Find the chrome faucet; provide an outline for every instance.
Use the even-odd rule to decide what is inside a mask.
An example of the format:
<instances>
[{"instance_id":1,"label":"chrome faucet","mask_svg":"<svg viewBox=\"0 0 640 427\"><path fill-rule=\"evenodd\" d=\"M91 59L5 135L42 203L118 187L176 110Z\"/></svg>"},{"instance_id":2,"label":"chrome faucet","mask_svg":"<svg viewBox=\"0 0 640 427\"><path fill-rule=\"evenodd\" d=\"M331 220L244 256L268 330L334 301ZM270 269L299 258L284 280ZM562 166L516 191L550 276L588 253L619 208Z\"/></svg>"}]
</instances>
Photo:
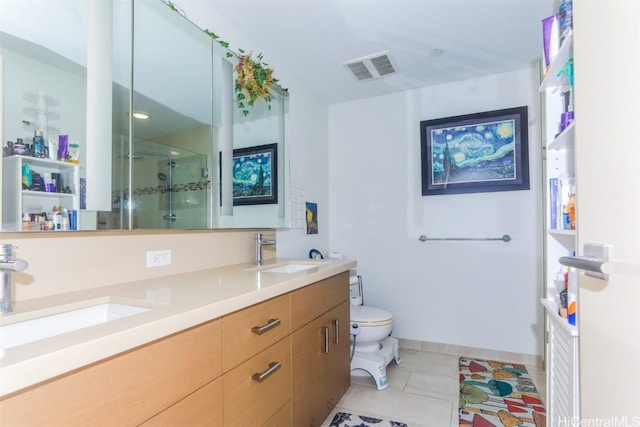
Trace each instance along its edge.
<instances>
[{"instance_id":1,"label":"chrome faucet","mask_svg":"<svg viewBox=\"0 0 640 427\"><path fill-rule=\"evenodd\" d=\"M274 239L269 240L265 240L262 233L256 233L254 237L256 241L256 256L255 261L256 265L260 266L263 262L262 247L265 246L271 246L276 245L276 240Z\"/></svg>"},{"instance_id":2,"label":"chrome faucet","mask_svg":"<svg viewBox=\"0 0 640 427\"><path fill-rule=\"evenodd\" d=\"M12 259L12 253L14 246L10 244L0 245L0 269L2 277L0 300L0 313L8 313L12 311L12 284L11 275L13 271L22 272L28 267L28 263L26 261L18 259Z\"/></svg>"}]
</instances>

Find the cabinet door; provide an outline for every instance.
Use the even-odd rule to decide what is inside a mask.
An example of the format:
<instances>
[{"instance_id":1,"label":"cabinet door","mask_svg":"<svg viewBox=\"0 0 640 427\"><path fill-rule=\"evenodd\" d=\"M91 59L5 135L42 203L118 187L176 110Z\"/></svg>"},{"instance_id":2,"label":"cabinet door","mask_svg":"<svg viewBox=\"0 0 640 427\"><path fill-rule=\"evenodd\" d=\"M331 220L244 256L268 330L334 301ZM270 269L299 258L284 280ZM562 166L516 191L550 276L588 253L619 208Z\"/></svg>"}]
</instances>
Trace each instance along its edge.
<instances>
[{"instance_id":1,"label":"cabinet door","mask_svg":"<svg viewBox=\"0 0 640 427\"><path fill-rule=\"evenodd\" d=\"M548 316L547 320L549 327L548 331L547 374L547 419L552 421L553 426L557 420L570 420L579 415L578 371L578 337L570 335L565 325L559 325L564 319L559 320Z\"/></svg>"},{"instance_id":2,"label":"cabinet door","mask_svg":"<svg viewBox=\"0 0 640 427\"><path fill-rule=\"evenodd\" d=\"M51 381L43 383L25 391L0 400L0 425L5 426L22 426L137 425L220 376L222 372L221 340L221 320L214 320L149 344Z\"/></svg>"},{"instance_id":3,"label":"cabinet door","mask_svg":"<svg viewBox=\"0 0 640 427\"><path fill-rule=\"evenodd\" d=\"M330 350L327 359L328 366L327 373L327 379L328 383L327 388L328 397L327 402L327 415L335 407L350 385L350 338L349 334L350 330L350 304L348 299L327 313L326 319L329 326L330 336Z\"/></svg>"},{"instance_id":4,"label":"cabinet door","mask_svg":"<svg viewBox=\"0 0 640 427\"><path fill-rule=\"evenodd\" d=\"M326 372L325 333L329 333L324 315L317 318L292 334L292 395L293 417L293 425L303 427L321 425L326 416L326 408L325 403L327 394L326 383Z\"/></svg>"},{"instance_id":5,"label":"cabinet door","mask_svg":"<svg viewBox=\"0 0 640 427\"><path fill-rule=\"evenodd\" d=\"M224 426L231 427L262 426L291 399L291 339L287 337L256 355L223 375L224 415ZM264 374L262 380L256 379L256 375ZM274 369L275 363L280 363L279 368Z\"/></svg>"},{"instance_id":6,"label":"cabinet door","mask_svg":"<svg viewBox=\"0 0 640 427\"><path fill-rule=\"evenodd\" d=\"M329 310L349 298L349 273L347 271L315 283L292 292L291 297L291 313L292 331L297 329L314 319L324 314Z\"/></svg>"},{"instance_id":7,"label":"cabinet door","mask_svg":"<svg viewBox=\"0 0 640 427\"><path fill-rule=\"evenodd\" d=\"M188 426L192 427L219 426L223 425L222 390L222 378L218 378L160 413L142 424L143 427L166 426Z\"/></svg>"}]
</instances>

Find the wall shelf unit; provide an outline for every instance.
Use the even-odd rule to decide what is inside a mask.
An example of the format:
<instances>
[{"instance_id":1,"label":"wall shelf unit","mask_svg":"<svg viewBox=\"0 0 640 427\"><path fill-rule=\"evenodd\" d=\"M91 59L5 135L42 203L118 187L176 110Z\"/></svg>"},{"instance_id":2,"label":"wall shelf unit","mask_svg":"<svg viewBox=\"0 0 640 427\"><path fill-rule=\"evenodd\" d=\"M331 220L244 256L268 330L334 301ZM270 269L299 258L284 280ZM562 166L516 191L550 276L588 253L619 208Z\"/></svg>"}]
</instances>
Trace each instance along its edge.
<instances>
[{"instance_id":1,"label":"wall shelf unit","mask_svg":"<svg viewBox=\"0 0 640 427\"><path fill-rule=\"evenodd\" d=\"M550 66L540 86L541 105L543 110L544 166L545 232L544 240L545 244L544 267L545 292L541 301L545 315L546 338L545 351L547 382L547 394L546 401L548 426L555 426L563 420L577 419L579 415L579 326L570 324L567 319L559 315L559 299L554 281L563 268L558 261L560 257L572 255L577 249L577 237L575 228L579 218L571 225L567 226L567 221L562 218L568 204L568 193L575 193L575 130L576 122L572 122L564 129L560 128L561 114L573 108L571 100L573 95L566 93L573 90L566 76L566 66L573 57L573 34L569 33L565 38Z\"/></svg>"},{"instance_id":2,"label":"wall shelf unit","mask_svg":"<svg viewBox=\"0 0 640 427\"><path fill-rule=\"evenodd\" d=\"M24 231L23 220L23 214L40 214L44 212L51 214L55 205L68 210L75 210L79 212L80 206L80 165L72 163L19 155L14 155L3 158L2 218L3 222L2 227L3 231ZM38 191L23 189L22 170L27 163L30 167L33 173L42 174L49 173L60 174L64 190L67 186L70 193ZM36 231L41 229L31 223L27 230Z\"/></svg>"}]
</instances>

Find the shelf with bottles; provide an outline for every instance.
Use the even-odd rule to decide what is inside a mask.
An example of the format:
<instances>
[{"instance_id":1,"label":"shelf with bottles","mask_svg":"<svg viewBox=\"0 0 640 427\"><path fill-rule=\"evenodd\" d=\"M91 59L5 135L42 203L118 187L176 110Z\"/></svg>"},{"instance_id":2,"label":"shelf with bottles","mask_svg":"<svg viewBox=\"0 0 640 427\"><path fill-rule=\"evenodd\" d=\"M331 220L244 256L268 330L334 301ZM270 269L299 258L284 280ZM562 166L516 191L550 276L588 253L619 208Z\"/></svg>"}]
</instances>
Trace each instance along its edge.
<instances>
[{"instance_id":1,"label":"shelf with bottles","mask_svg":"<svg viewBox=\"0 0 640 427\"><path fill-rule=\"evenodd\" d=\"M6 163L7 162L17 161L19 160L23 162L34 166L38 166L60 170L65 169L71 170L78 167L78 163L75 163L57 160L21 155L12 155L10 156L4 157Z\"/></svg>"},{"instance_id":2,"label":"shelf with bottles","mask_svg":"<svg viewBox=\"0 0 640 427\"><path fill-rule=\"evenodd\" d=\"M77 193L67 193L49 192L43 191L23 190L22 193L23 197L30 197L34 198L37 197L52 198L59 199L72 198L77 196Z\"/></svg>"},{"instance_id":3,"label":"shelf with bottles","mask_svg":"<svg viewBox=\"0 0 640 427\"><path fill-rule=\"evenodd\" d=\"M556 229L548 228L547 230L548 234L553 236L562 238L563 237L575 237L576 235L576 230L574 229Z\"/></svg>"},{"instance_id":4,"label":"shelf with bottles","mask_svg":"<svg viewBox=\"0 0 640 427\"><path fill-rule=\"evenodd\" d=\"M32 197L37 196L63 198L77 196L79 191L78 181L79 173L79 165L75 163L18 155L4 157L4 167L10 177L9 182L15 182L15 190L20 190L23 196ZM28 170L27 175L31 178L25 178L25 166ZM25 181L30 182L25 189ZM53 184L51 187L46 186L49 182ZM35 181L42 177L41 182Z\"/></svg>"},{"instance_id":5,"label":"shelf with bottles","mask_svg":"<svg viewBox=\"0 0 640 427\"><path fill-rule=\"evenodd\" d=\"M564 232L574 232L569 234L575 235L576 223L576 210L575 177L569 177L560 178L551 176L548 180L549 184L548 193L548 205L547 228L550 232L553 231L563 232L561 234L567 234Z\"/></svg>"},{"instance_id":6,"label":"shelf with bottles","mask_svg":"<svg viewBox=\"0 0 640 427\"><path fill-rule=\"evenodd\" d=\"M572 336L578 336L577 316L578 276L578 271L570 267L563 266L558 263L550 263L547 268L551 269L549 280L546 285L547 288L544 297L541 302L550 316L568 332Z\"/></svg>"},{"instance_id":7,"label":"shelf with bottles","mask_svg":"<svg viewBox=\"0 0 640 427\"><path fill-rule=\"evenodd\" d=\"M544 77L540 86L540 92L550 89L566 86L567 84L563 76L563 70L569 60L573 55L573 33L569 32L560 46L556 55L553 59Z\"/></svg>"},{"instance_id":8,"label":"shelf with bottles","mask_svg":"<svg viewBox=\"0 0 640 427\"><path fill-rule=\"evenodd\" d=\"M575 122L572 122L550 142L548 146L548 150L569 150L574 149L575 131Z\"/></svg>"},{"instance_id":9,"label":"shelf with bottles","mask_svg":"<svg viewBox=\"0 0 640 427\"><path fill-rule=\"evenodd\" d=\"M574 337L579 337L579 330L577 326L569 324L566 318L560 316L557 302L551 299L547 298L542 298L541 303L545 309L548 315L555 323L563 328L570 335Z\"/></svg>"},{"instance_id":10,"label":"shelf with bottles","mask_svg":"<svg viewBox=\"0 0 640 427\"><path fill-rule=\"evenodd\" d=\"M74 163L42 158L20 155L12 155L3 158L2 178L2 229L6 231L15 231L24 230L37 231L50 229L41 218L49 218L56 209L76 212L80 211L80 165Z\"/></svg>"}]
</instances>

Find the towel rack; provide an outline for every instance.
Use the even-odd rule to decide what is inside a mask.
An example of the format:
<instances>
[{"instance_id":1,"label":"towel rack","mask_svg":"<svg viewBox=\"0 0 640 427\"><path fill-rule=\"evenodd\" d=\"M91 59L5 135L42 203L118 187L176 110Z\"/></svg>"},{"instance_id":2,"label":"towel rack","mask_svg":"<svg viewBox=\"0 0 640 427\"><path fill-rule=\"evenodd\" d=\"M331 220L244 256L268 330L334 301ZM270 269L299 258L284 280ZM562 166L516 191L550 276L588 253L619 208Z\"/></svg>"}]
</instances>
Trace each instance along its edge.
<instances>
[{"instance_id":1,"label":"towel rack","mask_svg":"<svg viewBox=\"0 0 640 427\"><path fill-rule=\"evenodd\" d=\"M501 237L493 238L451 238L453 237L445 238L434 238L428 237L424 235L419 236L418 240L422 242L429 241L500 241L507 242L511 241L511 235L506 234Z\"/></svg>"}]
</instances>

